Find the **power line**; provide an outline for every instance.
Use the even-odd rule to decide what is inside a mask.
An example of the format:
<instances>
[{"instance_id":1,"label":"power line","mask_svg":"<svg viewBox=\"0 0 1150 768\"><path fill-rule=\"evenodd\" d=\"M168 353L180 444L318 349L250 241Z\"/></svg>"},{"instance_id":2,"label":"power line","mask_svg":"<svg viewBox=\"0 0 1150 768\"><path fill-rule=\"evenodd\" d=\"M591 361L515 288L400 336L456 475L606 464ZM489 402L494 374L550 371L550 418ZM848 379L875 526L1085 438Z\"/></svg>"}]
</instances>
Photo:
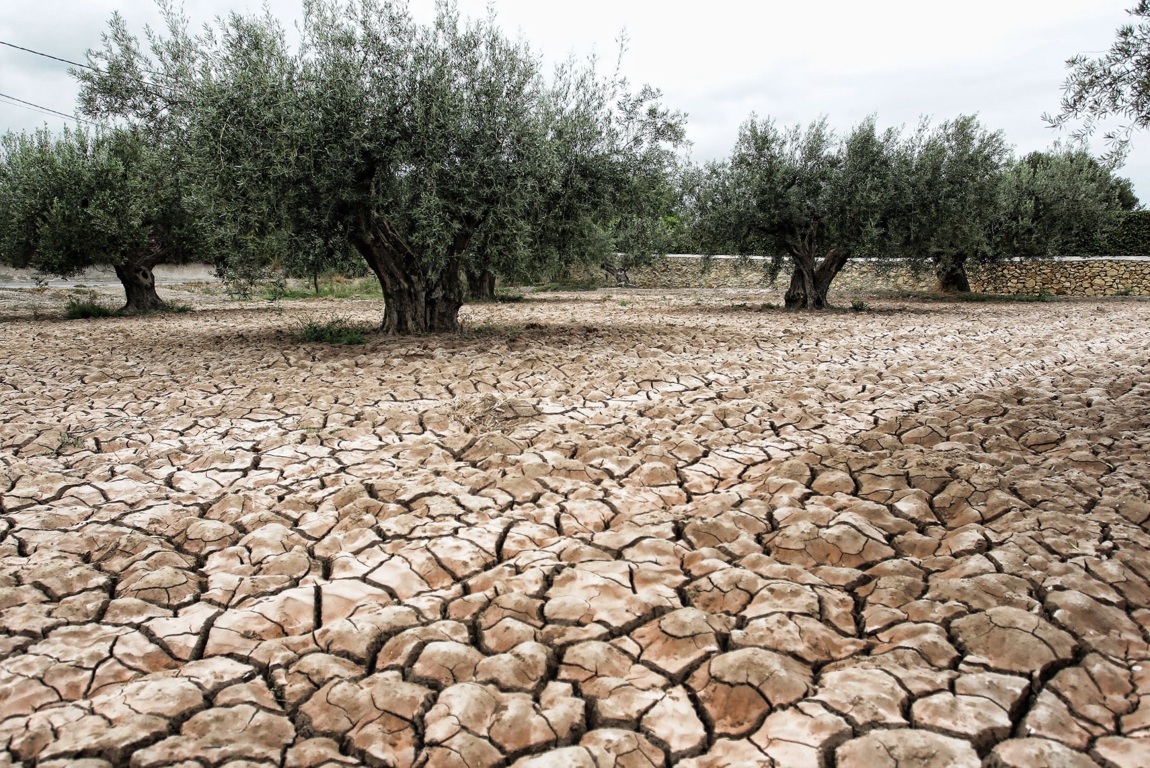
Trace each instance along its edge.
<instances>
[{"instance_id":1,"label":"power line","mask_svg":"<svg viewBox=\"0 0 1150 768\"><path fill-rule=\"evenodd\" d=\"M56 56L1 40L0 45L5 46L46 58L97 72L101 71L97 68L92 66ZM173 87L148 80L140 76L136 76L135 79L144 84L160 88L174 89ZM143 70L144 72L159 77L164 77L163 73L155 72L148 70Z\"/></svg>"},{"instance_id":2,"label":"power line","mask_svg":"<svg viewBox=\"0 0 1150 768\"><path fill-rule=\"evenodd\" d=\"M12 48L50 59L86 69L96 69L89 65L80 63L24 47L0 40L0 45L6 46Z\"/></svg>"},{"instance_id":3,"label":"power line","mask_svg":"<svg viewBox=\"0 0 1150 768\"><path fill-rule=\"evenodd\" d=\"M20 105L37 110L44 113L62 117L91 125L96 125L98 124L59 111L6 94L0 92L0 97L16 103L16 105Z\"/></svg>"}]
</instances>

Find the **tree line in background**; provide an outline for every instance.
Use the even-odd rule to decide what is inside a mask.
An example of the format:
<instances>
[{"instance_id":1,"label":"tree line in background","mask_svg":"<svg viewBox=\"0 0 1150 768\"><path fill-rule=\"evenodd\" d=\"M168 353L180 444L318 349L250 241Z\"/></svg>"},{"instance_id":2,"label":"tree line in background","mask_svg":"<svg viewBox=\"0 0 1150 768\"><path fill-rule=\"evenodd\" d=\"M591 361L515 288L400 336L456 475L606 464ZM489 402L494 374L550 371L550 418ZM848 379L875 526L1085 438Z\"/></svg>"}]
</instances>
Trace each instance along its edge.
<instances>
[{"instance_id":1,"label":"tree line in background","mask_svg":"<svg viewBox=\"0 0 1150 768\"><path fill-rule=\"evenodd\" d=\"M924 120L915 130L879 129L873 116L840 136L823 119L804 126L785 127L753 117L742 126L730 158L694 170L684 205L690 244L703 253L767 254L772 276L789 266L791 279L784 298L789 308L825 308L831 283L851 258L902 259L914 269L934 269L944 290L969 291L965 264L1016 257L1028 258L1099 253L1125 213L1138 207L1129 184L1081 149L1055 146L1052 150L1014 157L1000 132L986 130L975 117L965 116L933 126Z\"/></svg>"},{"instance_id":2,"label":"tree line in background","mask_svg":"<svg viewBox=\"0 0 1150 768\"><path fill-rule=\"evenodd\" d=\"M0 147L0 262L66 277L93 265L111 265L124 284L128 310L161 308L151 271L157 264L209 261L232 277L258 276L274 266L298 278L332 270L372 272L386 298L382 330L393 333L453 330L465 295L490 296L496 280L529 280L580 263L620 269L669 251L767 256L772 278L789 270L786 302L789 307L825 308L832 281L851 258L905 258L914 268L935 270L946 289L967 290L967 263L1101 252L1109 241L1146 248L1145 229L1123 225L1138 206L1129 183L1075 144L1015 157L1003 137L969 116L913 128L881 130L872 116L844 134L832 130L826 119L791 128L751 115L728 158L699 166L685 159L685 115L665 107L657 89L631 87L618 68L604 76L595 62L566 62L548 74L526 42L504 35L493 16L465 20L452 2L438 2L434 22L416 23L402 0L305 0L298 45L289 45L282 25L273 16L232 14L197 33L170 3L160 2L166 28L139 41L118 14L112 17L102 50L88 52L91 68L73 70L81 84L80 111L115 128L6 135Z\"/></svg>"}]
</instances>

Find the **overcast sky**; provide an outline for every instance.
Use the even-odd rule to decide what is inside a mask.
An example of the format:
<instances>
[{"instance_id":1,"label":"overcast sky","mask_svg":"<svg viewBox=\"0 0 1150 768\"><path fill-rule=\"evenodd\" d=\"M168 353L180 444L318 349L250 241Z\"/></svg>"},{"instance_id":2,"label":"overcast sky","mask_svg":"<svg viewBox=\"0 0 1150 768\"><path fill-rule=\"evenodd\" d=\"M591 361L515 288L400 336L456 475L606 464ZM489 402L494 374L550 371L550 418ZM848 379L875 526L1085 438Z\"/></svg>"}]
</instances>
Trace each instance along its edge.
<instances>
[{"instance_id":1,"label":"overcast sky","mask_svg":"<svg viewBox=\"0 0 1150 768\"><path fill-rule=\"evenodd\" d=\"M692 3L649 0L584 0L567 4L534 0L491 0L505 31L523 34L549 62L596 52L613 62L618 34L625 29L630 42L623 69L634 84L649 83L663 90L666 105L688 112L688 134L698 161L728 155L740 124L753 112L787 123L806 122L826 113L833 125L846 128L873 112L883 125L914 124L922 114L939 120L977 112L988 127L1001 130L1020 153L1047 147L1059 136L1041 120L1042 113L1057 111L1067 58L1079 52L1105 52L1134 0L967 0L961 4L931 0L827 0L805 3L783 0L712 0ZM120 10L134 30L159 21L153 0L0 0L0 40L81 62L86 50L100 45L100 36L113 10ZM0 45L0 93L72 114L77 90L64 65ZM1150 205L1150 135L1140 135L1122 173L1132 179L1141 198ZM0 130L31 130L45 123L56 128L63 120L0 101ZM229 10L258 9L260 3L243 0L199 0L185 4L193 21L202 22ZM299 0L266 0L272 11L290 26L299 16ZM459 0L467 15L484 14L488 0ZM429 19L435 0L411 0L416 15Z\"/></svg>"}]
</instances>

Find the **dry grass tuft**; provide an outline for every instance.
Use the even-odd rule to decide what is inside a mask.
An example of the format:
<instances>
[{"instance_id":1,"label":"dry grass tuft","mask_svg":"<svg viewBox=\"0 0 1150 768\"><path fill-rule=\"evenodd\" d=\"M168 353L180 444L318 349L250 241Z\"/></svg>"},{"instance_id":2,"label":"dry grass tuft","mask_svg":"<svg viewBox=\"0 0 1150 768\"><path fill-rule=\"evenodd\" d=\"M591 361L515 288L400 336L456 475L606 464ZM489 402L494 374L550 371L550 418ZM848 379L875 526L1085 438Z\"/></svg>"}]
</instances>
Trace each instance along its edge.
<instances>
[{"instance_id":1,"label":"dry grass tuft","mask_svg":"<svg viewBox=\"0 0 1150 768\"><path fill-rule=\"evenodd\" d=\"M451 417L460 423L469 431L485 432L508 427L536 417L540 413L537 407L527 399L501 396L493 393L487 393L482 395L457 397L449 406Z\"/></svg>"}]
</instances>

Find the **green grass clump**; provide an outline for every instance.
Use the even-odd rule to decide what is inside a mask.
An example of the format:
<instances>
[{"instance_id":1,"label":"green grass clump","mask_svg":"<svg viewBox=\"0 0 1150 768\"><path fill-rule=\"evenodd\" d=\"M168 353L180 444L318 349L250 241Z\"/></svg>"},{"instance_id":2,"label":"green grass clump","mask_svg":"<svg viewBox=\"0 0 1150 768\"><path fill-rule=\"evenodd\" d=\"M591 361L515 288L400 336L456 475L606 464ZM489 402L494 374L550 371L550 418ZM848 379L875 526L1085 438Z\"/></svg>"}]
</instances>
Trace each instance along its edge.
<instances>
[{"instance_id":1,"label":"green grass clump","mask_svg":"<svg viewBox=\"0 0 1150 768\"><path fill-rule=\"evenodd\" d=\"M867 305L865 301L856 299L851 302L851 309L856 312L866 312L871 308Z\"/></svg>"},{"instance_id":2,"label":"green grass clump","mask_svg":"<svg viewBox=\"0 0 1150 768\"><path fill-rule=\"evenodd\" d=\"M364 330L342 317L336 317L325 320L309 319L301 323L297 335L300 341L310 343L318 343L352 345L364 344L366 339Z\"/></svg>"},{"instance_id":3,"label":"green grass clump","mask_svg":"<svg viewBox=\"0 0 1150 768\"><path fill-rule=\"evenodd\" d=\"M100 302L96 298L94 292L89 294L70 297L65 306L65 318L70 319L86 319L112 317L118 314L116 309Z\"/></svg>"}]
</instances>

